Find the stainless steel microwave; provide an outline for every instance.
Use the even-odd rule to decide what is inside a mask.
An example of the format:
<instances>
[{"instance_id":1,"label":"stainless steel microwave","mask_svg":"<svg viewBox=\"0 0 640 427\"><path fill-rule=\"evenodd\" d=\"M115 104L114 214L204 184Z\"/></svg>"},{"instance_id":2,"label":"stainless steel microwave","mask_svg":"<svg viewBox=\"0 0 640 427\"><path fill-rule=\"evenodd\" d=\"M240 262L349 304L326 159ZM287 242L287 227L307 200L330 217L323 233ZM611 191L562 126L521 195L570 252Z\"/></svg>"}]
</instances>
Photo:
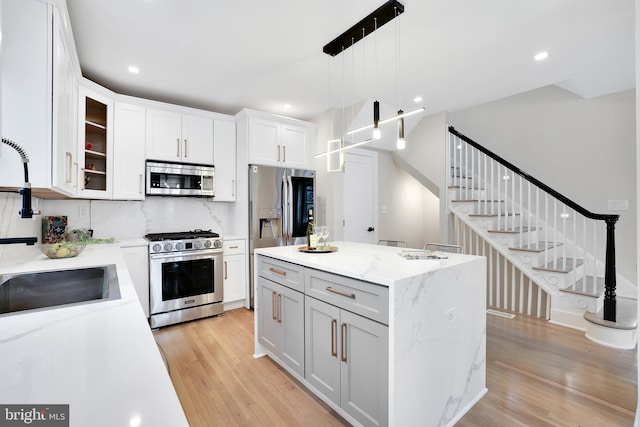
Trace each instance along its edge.
<instances>
[{"instance_id":1,"label":"stainless steel microwave","mask_svg":"<svg viewBox=\"0 0 640 427\"><path fill-rule=\"evenodd\" d=\"M146 195L175 196L215 197L215 175L213 166L193 164L147 161L146 164Z\"/></svg>"}]
</instances>

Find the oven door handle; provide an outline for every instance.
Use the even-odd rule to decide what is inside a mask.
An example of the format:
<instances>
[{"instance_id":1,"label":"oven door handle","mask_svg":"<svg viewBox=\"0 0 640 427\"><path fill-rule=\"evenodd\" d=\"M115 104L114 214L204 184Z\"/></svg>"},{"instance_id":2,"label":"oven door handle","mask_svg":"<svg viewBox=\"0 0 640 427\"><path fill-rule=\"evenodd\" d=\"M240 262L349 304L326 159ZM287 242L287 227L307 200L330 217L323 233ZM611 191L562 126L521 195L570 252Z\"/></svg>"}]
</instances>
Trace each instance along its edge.
<instances>
[{"instance_id":1,"label":"oven door handle","mask_svg":"<svg viewBox=\"0 0 640 427\"><path fill-rule=\"evenodd\" d=\"M165 260L173 258L177 258L177 261L182 261L186 259L204 259L223 255L223 249L213 249L211 250L204 250L186 251L176 252L160 253L150 254L149 258L151 262Z\"/></svg>"}]
</instances>

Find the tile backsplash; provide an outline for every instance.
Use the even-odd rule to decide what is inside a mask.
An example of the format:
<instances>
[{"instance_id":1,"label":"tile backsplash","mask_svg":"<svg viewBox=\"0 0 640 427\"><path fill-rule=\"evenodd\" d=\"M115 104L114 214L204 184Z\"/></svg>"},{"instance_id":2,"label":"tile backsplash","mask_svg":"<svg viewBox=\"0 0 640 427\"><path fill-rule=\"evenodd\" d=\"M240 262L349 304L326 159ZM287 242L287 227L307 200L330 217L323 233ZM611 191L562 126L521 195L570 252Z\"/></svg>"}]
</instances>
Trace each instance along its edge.
<instances>
[{"instance_id":1,"label":"tile backsplash","mask_svg":"<svg viewBox=\"0 0 640 427\"><path fill-rule=\"evenodd\" d=\"M139 238L150 232L168 232L198 229L209 229L222 235L234 233L232 217L234 208L233 204L212 201L204 198L150 197L143 201L62 200L42 200L34 199L34 209L40 209L43 215L67 215L69 229L79 228L94 229L94 237L120 239ZM41 236L42 215L35 216L31 219L21 219L18 214L21 207L21 196L8 193L0 193L0 237L14 237L37 236L40 242Z\"/></svg>"}]
</instances>

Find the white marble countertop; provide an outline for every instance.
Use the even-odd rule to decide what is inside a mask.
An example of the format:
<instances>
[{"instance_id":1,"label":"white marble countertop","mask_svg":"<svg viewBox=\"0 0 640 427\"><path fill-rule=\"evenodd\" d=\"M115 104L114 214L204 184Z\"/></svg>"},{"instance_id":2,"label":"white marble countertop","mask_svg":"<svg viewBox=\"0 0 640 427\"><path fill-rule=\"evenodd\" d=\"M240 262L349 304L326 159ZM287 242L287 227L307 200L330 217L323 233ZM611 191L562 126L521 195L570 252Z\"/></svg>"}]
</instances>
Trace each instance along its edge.
<instances>
[{"instance_id":1,"label":"white marble countertop","mask_svg":"<svg viewBox=\"0 0 640 427\"><path fill-rule=\"evenodd\" d=\"M116 264L121 295L121 299L22 314L0 315L0 404L70 404L70 426L189 426L140 305L120 250L121 243L107 245L89 245L78 257L59 260L47 259L37 248L24 245L0 245L0 274L31 271L54 270L111 264Z\"/></svg>"},{"instance_id":2,"label":"white marble countertop","mask_svg":"<svg viewBox=\"0 0 640 427\"><path fill-rule=\"evenodd\" d=\"M300 251L297 246L285 246L255 249L254 253L279 259L308 267L313 268L386 286L390 286L401 280L420 276L432 271L460 264L478 258L473 256L447 253L441 253L448 259L406 259L399 255L404 250L411 249L340 241L342 242L329 242L329 245L337 247L338 251L327 253L309 253Z\"/></svg>"}]
</instances>

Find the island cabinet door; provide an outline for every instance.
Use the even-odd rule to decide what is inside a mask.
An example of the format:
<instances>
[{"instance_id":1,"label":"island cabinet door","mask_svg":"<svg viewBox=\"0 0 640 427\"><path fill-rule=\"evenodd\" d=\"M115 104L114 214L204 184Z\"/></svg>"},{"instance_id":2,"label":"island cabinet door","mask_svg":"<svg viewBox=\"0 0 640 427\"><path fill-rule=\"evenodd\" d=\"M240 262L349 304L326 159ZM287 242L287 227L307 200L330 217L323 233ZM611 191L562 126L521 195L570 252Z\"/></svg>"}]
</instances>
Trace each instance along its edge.
<instances>
[{"instance_id":1,"label":"island cabinet door","mask_svg":"<svg viewBox=\"0 0 640 427\"><path fill-rule=\"evenodd\" d=\"M340 350L341 364L341 407L365 426L388 426L388 327L342 309L341 314L340 332L341 346Z\"/></svg>"},{"instance_id":2,"label":"island cabinet door","mask_svg":"<svg viewBox=\"0 0 640 427\"><path fill-rule=\"evenodd\" d=\"M281 340L282 332L282 328L279 322L278 311L278 290L279 285L266 279L259 277L257 290L258 296L260 322L258 326L259 341L263 345L272 353L277 354L282 345Z\"/></svg>"},{"instance_id":3,"label":"island cabinet door","mask_svg":"<svg viewBox=\"0 0 640 427\"><path fill-rule=\"evenodd\" d=\"M272 355L302 377L304 373L304 295L298 292L261 277L258 277L258 294L260 322L258 326L259 340Z\"/></svg>"},{"instance_id":4,"label":"island cabinet door","mask_svg":"<svg viewBox=\"0 0 640 427\"><path fill-rule=\"evenodd\" d=\"M337 405L340 405L340 362L339 349L340 343L339 339L340 309L336 307L307 296L305 300L305 324L307 330L305 336L305 379Z\"/></svg>"},{"instance_id":5,"label":"island cabinet door","mask_svg":"<svg viewBox=\"0 0 640 427\"><path fill-rule=\"evenodd\" d=\"M282 330L282 336L281 357L284 363L288 365L292 370L302 377L304 376L304 294L290 289L286 287L278 285L281 288L278 297L279 315L281 320Z\"/></svg>"}]
</instances>

